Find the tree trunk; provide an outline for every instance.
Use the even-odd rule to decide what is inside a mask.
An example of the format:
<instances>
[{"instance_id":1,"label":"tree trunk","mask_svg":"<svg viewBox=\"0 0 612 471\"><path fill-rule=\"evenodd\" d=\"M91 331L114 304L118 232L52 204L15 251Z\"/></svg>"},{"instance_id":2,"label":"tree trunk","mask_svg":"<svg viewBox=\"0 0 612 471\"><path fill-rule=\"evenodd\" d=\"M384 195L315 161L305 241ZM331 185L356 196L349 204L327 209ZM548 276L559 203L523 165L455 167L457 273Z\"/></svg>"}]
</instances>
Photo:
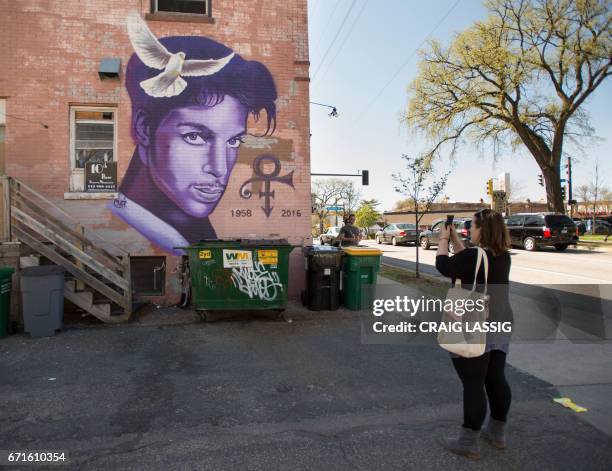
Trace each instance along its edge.
<instances>
[{"instance_id":1,"label":"tree trunk","mask_svg":"<svg viewBox=\"0 0 612 471\"><path fill-rule=\"evenodd\" d=\"M563 141L564 123L561 123L556 131L552 150L548 147L542 138L517 119L512 123L514 128L521 140L538 164L541 170L545 185L548 210L554 212L565 213L565 207L561 193L560 172L560 167Z\"/></svg>"},{"instance_id":2,"label":"tree trunk","mask_svg":"<svg viewBox=\"0 0 612 471\"><path fill-rule=\"evenodd\" d=\"M560 171L559 164L556 168L551 168L547 166L541 169L545 185L547 199L548 211L565 214L565 204L561 192Z\"/></svg>"}]
</instances>

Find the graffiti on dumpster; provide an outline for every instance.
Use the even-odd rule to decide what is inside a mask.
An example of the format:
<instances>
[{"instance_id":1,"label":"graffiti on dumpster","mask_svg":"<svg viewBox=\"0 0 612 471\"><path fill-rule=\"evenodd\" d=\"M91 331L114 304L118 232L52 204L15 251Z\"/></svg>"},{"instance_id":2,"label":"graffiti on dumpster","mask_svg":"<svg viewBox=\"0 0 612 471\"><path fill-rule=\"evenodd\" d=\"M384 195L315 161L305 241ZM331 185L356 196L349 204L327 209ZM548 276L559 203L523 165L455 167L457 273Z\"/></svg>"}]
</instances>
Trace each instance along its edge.
<instances>
[{"instance_id":1,"label":"graffiti on dumpster","mask_svg":"<svg viewBox=\"0 0 612 471\"><path fill-rule=\"evenodd\" d=\"M240 291L246 294L252 299L255 297L265 301L270 301L275 300L278 294L283 291L283 286L276 271L269 271L261 262L253 263L253 268L241 267L233 268L231 278L236 288Z\"/></svg>"}]
</instances>

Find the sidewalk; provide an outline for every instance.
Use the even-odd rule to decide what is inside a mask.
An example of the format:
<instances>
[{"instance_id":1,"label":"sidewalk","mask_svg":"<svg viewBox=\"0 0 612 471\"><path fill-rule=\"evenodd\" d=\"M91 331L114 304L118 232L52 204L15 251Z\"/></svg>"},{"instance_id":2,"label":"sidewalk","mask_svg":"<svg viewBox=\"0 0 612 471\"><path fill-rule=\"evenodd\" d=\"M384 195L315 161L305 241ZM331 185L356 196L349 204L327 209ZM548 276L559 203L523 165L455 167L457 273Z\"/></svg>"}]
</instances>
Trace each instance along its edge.
<instances>
[{"instance_id":1,"label":"sidewalk","mask_svg":"<svg viewBox=\"0 0 612 471\"><path fill-rule=\"evenodd\" d=\"M436 442L439 437L458 428L461 418L461 388L447 355L440 348L411 345L361 345L359 320L355 312L344 310L314 313L291 303L284 321L272 321L257 313L238 320L202 323L194 312L160 308L132 325L73 328L51 338L32 340L21 334L0 340L0 440L5 448L68 449L74 469L348 469L541 469L608 469L612 459L612 439L582 420L578 415L552 402L557 393L550 384L510 367L508 375L513 389L509 449L502 452L483 444L481 461L476 463L449 454Z\"/></svg>"}]
</instances>

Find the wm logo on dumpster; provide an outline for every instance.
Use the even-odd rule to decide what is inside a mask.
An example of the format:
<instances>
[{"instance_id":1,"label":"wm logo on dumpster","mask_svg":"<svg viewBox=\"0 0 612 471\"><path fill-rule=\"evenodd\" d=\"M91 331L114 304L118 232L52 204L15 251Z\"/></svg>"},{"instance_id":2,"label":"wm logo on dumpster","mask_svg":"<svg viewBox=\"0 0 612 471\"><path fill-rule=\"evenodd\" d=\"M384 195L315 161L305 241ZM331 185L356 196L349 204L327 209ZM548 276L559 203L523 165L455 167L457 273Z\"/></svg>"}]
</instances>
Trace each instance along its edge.
<instances>
[{"instance_id":1,"label":"wm logo on dumpster","mask_svg":"<svg viewBox=\"0 0 612 471\"><path fill-rule=\"evenodd\" d=\"M251 251L237 250L223 250L223 264L224 268L244 267L251 268L253 267L252 255Z\"/></svg>"}]
</instances>

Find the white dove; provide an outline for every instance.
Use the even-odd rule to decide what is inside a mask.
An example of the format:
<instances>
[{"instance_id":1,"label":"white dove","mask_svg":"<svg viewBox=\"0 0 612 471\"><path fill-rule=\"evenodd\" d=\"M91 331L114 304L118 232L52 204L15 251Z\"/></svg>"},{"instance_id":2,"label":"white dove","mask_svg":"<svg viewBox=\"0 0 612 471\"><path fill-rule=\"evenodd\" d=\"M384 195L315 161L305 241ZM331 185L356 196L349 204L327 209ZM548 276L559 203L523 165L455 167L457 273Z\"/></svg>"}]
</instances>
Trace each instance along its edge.
<instances>
[{"instance_id":1,"label":"white dove","mask_svg":"<svg viewBox=\"0 0 612 471\"><path fill-rule=\"evenodd\" d=\"M221 70L234 56L234 52L220 59L198 60L186 60L185 52L170 53L157 39L139 15L130 15L127 20L127 27L130 40L137 55L144 64L151 68L163 70L158 76L140 82L140 85L147 94L153 97L170 97L178 95L186 88L187 82L180 76L202 76L211 75Z\"/></svg>"}]
</instances>

